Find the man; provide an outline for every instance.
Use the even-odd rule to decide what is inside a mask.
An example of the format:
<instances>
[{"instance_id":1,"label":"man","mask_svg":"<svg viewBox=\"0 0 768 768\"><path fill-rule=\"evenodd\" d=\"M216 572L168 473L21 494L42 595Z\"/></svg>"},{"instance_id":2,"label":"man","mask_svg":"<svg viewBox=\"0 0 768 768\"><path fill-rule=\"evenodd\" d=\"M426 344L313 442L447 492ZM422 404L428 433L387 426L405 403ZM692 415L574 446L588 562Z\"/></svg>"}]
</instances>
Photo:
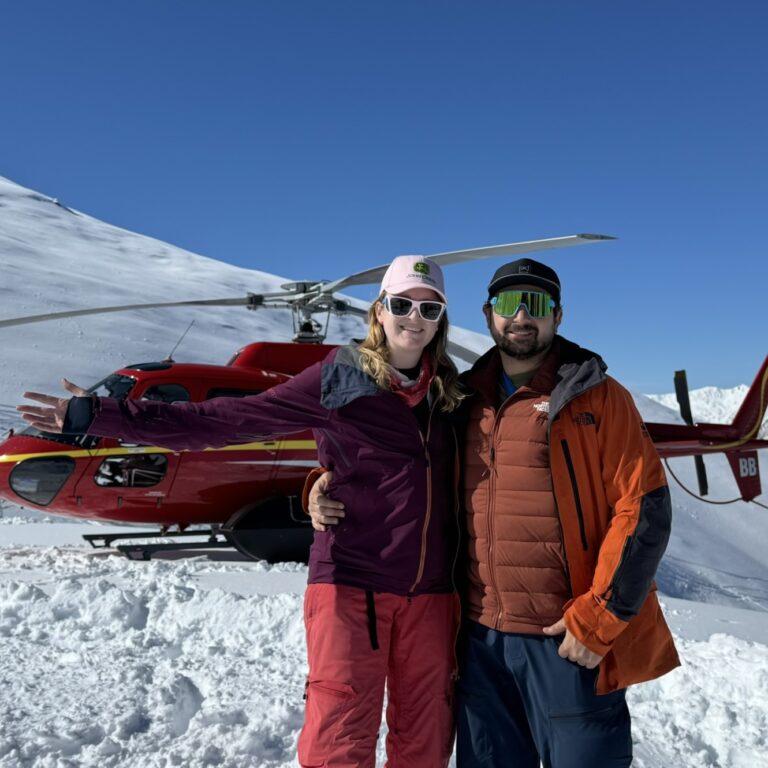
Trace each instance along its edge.
<instances>
[{"instance_id":1,"label":"man","mask_svg":"<svg viewBox=\"0 0 768 768\"><path fill-rule=\"evenodd\" d=\"M624 691L627 685L658 677L680 664L655 594L653 578L669 537L671 517L669 493L661 463L629 393L607 374L601 357L556 335L563 318L560 281L553 269L532 259L521 259L499 268L490 283L483 311L496 346L479 359L463 379L471 394L464 406L463 486L466 515L466 579L463 648L457 702L457 768L512 766L524 768L590 768L629 766L632 760L630 722ZM322 495L312 509L314 525L332 525L344 511Z\"/></svg>"}]
</instances>

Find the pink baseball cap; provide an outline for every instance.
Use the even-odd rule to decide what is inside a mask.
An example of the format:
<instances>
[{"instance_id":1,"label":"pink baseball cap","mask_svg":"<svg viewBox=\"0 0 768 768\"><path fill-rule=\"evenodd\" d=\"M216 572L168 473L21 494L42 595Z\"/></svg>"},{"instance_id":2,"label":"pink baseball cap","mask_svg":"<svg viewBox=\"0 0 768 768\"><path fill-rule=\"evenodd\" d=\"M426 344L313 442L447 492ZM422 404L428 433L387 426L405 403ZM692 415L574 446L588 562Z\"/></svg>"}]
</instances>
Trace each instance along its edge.
<instances>
[{"instance_id":1,"label":"pink baseball cap","mask_svg":"<svg viewBox=\"0 0 768 768\"><path fill-rule=\"evenodd\" d=\"M435 291L447 305L447 300L445 292L443 272L438 264L422 256L416 255L406 255L396 257L389 266L383 278L381 285L381 291L391 295L399 295L406 291L416 288L426 288Z\"/></svg>"}]
</instances>

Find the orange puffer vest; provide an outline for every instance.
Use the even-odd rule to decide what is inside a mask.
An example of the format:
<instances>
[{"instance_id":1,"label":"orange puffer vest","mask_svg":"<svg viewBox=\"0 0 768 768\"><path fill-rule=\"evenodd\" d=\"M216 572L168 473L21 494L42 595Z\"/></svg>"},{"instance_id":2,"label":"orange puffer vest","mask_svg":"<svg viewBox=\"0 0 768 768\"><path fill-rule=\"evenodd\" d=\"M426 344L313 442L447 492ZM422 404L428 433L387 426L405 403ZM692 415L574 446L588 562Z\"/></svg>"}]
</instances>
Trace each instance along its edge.
<instances>
[{"instance_id":1,"label":"orange puffer vest","mask_svg":"<svg viewBox=\"0 0 768 768\"><path fill-rule=\"evenodd\" d=\"M550 393L555 383L556 359L551 355L529 385L520 388L496 409L501 371L500 361L497 355L489 366L489 378L481 382L482 390L470 405L470 427L467 431L464 455L464 480L466 506L472 510L469 522L467 618L502 631L541 634L542 628L558 621L570 596L559 520L553 494L547 438Z\"/></svg>"},{"instance_id":2,"label":"orange puffer vest","mask_svg":"<svg viewBox=\"0 0 768 768\"><path fill-rule=\"evenodd\" d=\"M553 495L559 519L571 598L564 608L566 627L589 649L602 656L596 692L605 693L660 676L680 664L673 641L658 604L653 578L668 541L671 523L671 501L662 465L629 392L605 374L606 366L599 356L558 336L543 367L552 365L557 377L550 396L547 429L547 447ZM482 548L492 553L492 567L475 567L473 578L486 591L505 569L495 553L503 552L497 536L500 498L488 499L496 490L490 480L508 471L499 461L506 409L496 413L496 400L488 397L498 385L500 358L495 347L480 359L463 379L475 392L468 405L470 417L467 427L465 462L483 462L489 474L484 478L473 469L464 476L470 555ZM490 407L493 413L492 439L485 443L476 439L484 427L470 416ZM477 620L496 629L498 618L481 610ZM490 508L492 517L484 529L478 527ZM491 536L487 543L480 542L479 531ZM541 627L549 622L543 606ZM515 505L511 497L503 500L505 506Z\"/></svg>"}]
</instances>

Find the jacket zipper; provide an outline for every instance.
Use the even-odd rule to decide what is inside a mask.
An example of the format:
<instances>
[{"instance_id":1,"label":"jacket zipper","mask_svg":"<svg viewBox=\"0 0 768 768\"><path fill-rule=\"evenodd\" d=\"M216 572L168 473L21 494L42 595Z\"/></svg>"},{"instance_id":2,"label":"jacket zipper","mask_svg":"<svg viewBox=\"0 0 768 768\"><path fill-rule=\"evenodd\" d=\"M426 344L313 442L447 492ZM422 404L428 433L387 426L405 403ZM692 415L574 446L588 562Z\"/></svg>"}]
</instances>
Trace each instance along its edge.
<instances>
[{"instance_id":1,"label":"jacket zipper","mask_svg":"<svg viewBox=\"0 0 768 768\"><path fill-rule=\"evenodd\" d=\"M598 382L581 389L570 397L562 401L556 411L550 411L547 428L547 442L550 454L550 475L552 466L551 455L552 451L551 440L551 430L552 424L561 411L572 401L582 396L588 391L602 382ZM567 554L563 526L553 480L551 480L552 492L557 513L567 580L573 597L573 587L571 577L570 565ZM583 546L586 550L584 523L579 502L578 508L580 528ZM568 464L574 491L578 498L573 467L568 453ZM563 443L567 446L567 442L562 439ZM550 393L550 403L553 401Z\"/></svg>"},{"instance_id":2,"label":"jacket zipper","mask_svg":"<svg viewBox=\"0 0 768 768\"><path fill-rule=\"evenodd\" d=\"M559 507L552 477L551 464L551 420L547 426L547 444L549 448L550 456L550 483L558 522L562 552L565 568L567 583L571 593L571 597L573 597L573 589L570 571L570 566L567 555L565 543L565 539L562 522L559 510Z\"/></svg>"},{"instance_id":3,"label":"jacket zipper","mask_svg":"<svg viewBox=\"0 0 768 768\"><path fill-rule=\"evenodd\" d=\"M561 445L564 455L573 492L578 520L582 546L585 551L589 549L586 535L584 517L572 459L567 440L561 438Z\"/></svg>"},{"instance_id":4,"label":"jacket zipper","mask_svg":"<svg viewBox=\"0 0 768 768\"><path fill-rule=\"evenodd\" d=\"M457 536L451 571L451 585L454 593L458 593L456 582L456 570L462 546L462 528L460 520L461 507L460 490L460 478L461 466L460 451L458 443L458 438L454 427L452 425L451 430L453 435L454 449L454 480L453 484L454 502L454 520Z\"/></svg>"},{"instance_id":5,"label":"jacket zipper","mask_svg":"<svg viewBox=\"0 0 768 768\"><path fill-rule=\"evenodd\" d=\"M494 527L494 505L493 500L495 496L495 446L492 446L490 451L489 484L489 493L487 517L488 538L489 542L488 549L488 563L489 569L490 585L494 593L497 605L497 612L495 624L495 629L500 629L502 622L503 615L501 595L498 589L496 579L493 546L495 536Z\"/></svg>"},{"instance_id":6,"label":"jacket zipper","mask_svg":"<svg viewBox=\"0 0 768 768\"><path fill-rule=\"evenodd\" d=\"M458 440L454 426L451 426L454 444L454 507L457 536L451 575L451 584L458 615L456 622L453 647L454 661L454 668L453 677L454 681L458 681L459 675L458 645L461 628L462 606L456 583L455 575L462 544L462 532L459 516L461 511L460 490L460 473L461 469Z\"/></svg>"},{"instance_id":7,"label":"jacket zipper","mask_svg":"<svg viewBox=\"0 0 768 768\"><path fill-rule=\"evenodd\" d=\"M495 624L495 629L501 629L503 621L503 606L500 592L497 585L495 567L493 556L493 544L495 539L494 528L494 507L496 476L496 451L497 433L499 425L499 418L505 406L515 394L513 393L501 404L496 413L491 438L489 477L489 488L487 517L488 539L488 564L490 581L498 607Z\"/></svg>"},{"instance_id":8,"label":"jacket zipper","mask_svg":"<svg viewBox=\"0 0 768 768\"><path fill-rule=\"evenodd\" d=\"M428 443L431 430L431 423L435 405L433 404L429 414L426 436L419 432L424 451L426 466L427 498L426 511L421 537L421 548L418 568L415 581L410 588L408 594L409 597L413 594L420 580L422 579L426 556L426 545L427 533L431 515L432 496L431 465Z\"/></svg>"}]
</instances>

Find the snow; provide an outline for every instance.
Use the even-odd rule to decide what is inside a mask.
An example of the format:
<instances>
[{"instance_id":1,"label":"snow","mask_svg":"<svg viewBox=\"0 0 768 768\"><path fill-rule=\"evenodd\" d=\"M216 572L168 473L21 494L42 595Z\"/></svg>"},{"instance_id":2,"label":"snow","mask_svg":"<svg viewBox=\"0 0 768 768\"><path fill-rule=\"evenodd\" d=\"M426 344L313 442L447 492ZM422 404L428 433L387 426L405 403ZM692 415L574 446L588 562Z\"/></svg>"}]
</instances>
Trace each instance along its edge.
<instances>
[{"instance_id":1,"label":"snow","mask_svg":"<svg viewBox=\"0 0 768 768\"><path fill-rule=\"evenodd\" d=\"M9 546L0 545L0 638L3 662L0 680L0 766L215 766L293 766L297 735L301 726L305 664L303 644L302 597L307 574L304 565L217 560L215 555L136 562L74 544ZM759 768L768 765L768 647L763 642L768 635L768 613L667 598L663 599L685 665L659 680L630 689L629 700L633 715L636 763L641 768L661 766L723 766ZM12 526L17 540L34 539L46 524L16 521ZM74 533L90 527L73 523Z\"/></svg>"},{"instance_id":2,"label":"snow","mask_svg":"<svg viewBox=\"0 0 768 768\"><path fill-rule=\"evenodd\" d=\"M224 766L276 768L295 765L295 745L302 722L305 667L302 600L306 579L305 566L242 561L236 553L217 550L187 558L173 552L148 562L129 561L109 550L95 550L84 544L80 535L114 529L49 517L5 504L0 509L0 768ZM637 766L641 768L759 768L768 766L768 617L767 510L746 502L714 507L688 495L673 483L674 531L657 582L684 665L661 679L629 690ZM82 306L242 295L248 291L274 290L285 278L223 264L74 213L46 197L0 178L0 311L3 318ZM0 379L0 427L19 425L13 408L24 388L51 391L60 375L88 385L126 363L160 358L173 346L193 317L197 320L177 354L178 360L224 362L237 347L259 338L289 339L291 322L285 313L245 313L234 308L172 312L147 311L4 329L3 375ZM744 394L740 389L691 392L695 419L713 422L730 420ZM706 456L712 500L737 496L730 469L722 456ZM672 397L634 394L646 420L680 421ZM358 319L331 320L331 341L361 334ZM669 465L687 487L696 488L693 462L676 458ZM456 328L455 340L482 353L490 345L484 336ZM760 455L763 478L768 478L768 456ZM383 764L383 737L379 742L379 765Z\"/></svg>"},{"instance_id":3,"label":"snow","mask_svg":"<svg viewBox=\"0 0 768 768\"><path fill-rule=\"evenodd\" d=\"M724 389L712 387L707 387L691 390L689 395L694 422L717 424L725 424L731 422L741 405L748 390L748 386L744 384L733 388ZM660 395L648 395L647 397L667 407L676 411L678 407L675 393L668 393ZM768 438L768 417L767 415L757 437Z\"/></svg>"},{"instance_id":4,"label":"snow","mask_svg":"<svg viewBox=\"0 0 768 768\"><path fill-rule=\"evenodd\" d=\"M0 765L204 766L292 766L296 739L302 720L303 667L301 598L307 573L298 565L266 566L260 563L217 563L204 558L136 563L112 555L96 555L77 547L46 547L39 550L4 548L0 557L0 637L3 643L2 702L0 709ZM239 594L235 585L242 584L247 596Z\"/></svg>"}]
</instances>

